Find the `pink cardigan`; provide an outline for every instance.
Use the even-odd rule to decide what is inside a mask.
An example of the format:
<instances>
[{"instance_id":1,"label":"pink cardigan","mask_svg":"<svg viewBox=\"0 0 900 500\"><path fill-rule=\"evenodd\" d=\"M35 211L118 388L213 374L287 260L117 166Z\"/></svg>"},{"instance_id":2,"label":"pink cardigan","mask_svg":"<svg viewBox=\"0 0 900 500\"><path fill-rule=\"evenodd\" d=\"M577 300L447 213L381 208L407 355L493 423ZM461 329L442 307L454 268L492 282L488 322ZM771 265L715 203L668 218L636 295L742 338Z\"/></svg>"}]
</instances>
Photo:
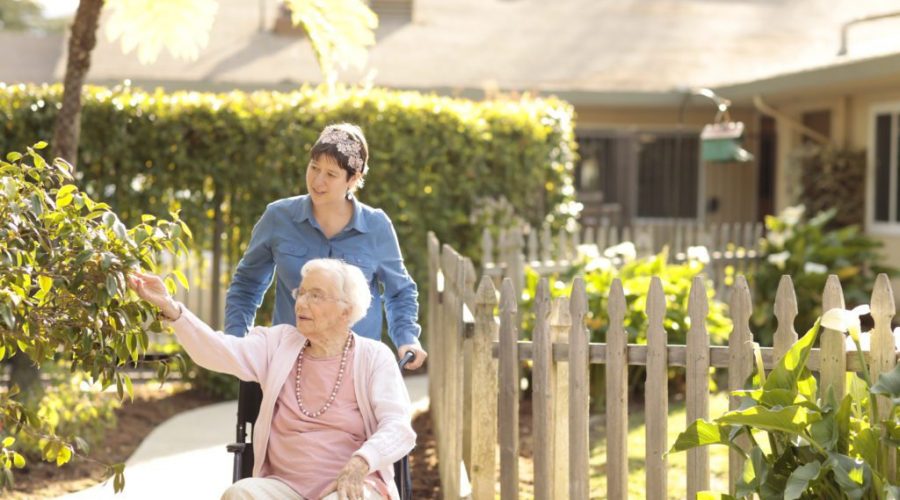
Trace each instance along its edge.
<instances>
[{"instance_id":1,"label":"pink cardigan","mask_svg":"<svg viewBox=\"0 0 900 500\"><path fill-rule=\"evenodd\" d=\"M253 476L258 477L267 449L275 403L280 390L289 376L295 360L306 339L294 326L254 327L245 337L241 338L216 332L182 305L183 314L178 320L170 323L178 340L192 359L200 366L214 371L231 374L242 380L258 382L262 387L263 396L257 421L253 429L254 466ZM410 400L395 359L389 348L383 344L354 334L356 342L356 352L354 358L354 389L364 422L366 441L354 454L364 458L372 470L378 470L388 487L392 498L400 498L394 480L393 463L409 453L415 445L416 436L411 425Z\"/></svg>"}]
</instances>

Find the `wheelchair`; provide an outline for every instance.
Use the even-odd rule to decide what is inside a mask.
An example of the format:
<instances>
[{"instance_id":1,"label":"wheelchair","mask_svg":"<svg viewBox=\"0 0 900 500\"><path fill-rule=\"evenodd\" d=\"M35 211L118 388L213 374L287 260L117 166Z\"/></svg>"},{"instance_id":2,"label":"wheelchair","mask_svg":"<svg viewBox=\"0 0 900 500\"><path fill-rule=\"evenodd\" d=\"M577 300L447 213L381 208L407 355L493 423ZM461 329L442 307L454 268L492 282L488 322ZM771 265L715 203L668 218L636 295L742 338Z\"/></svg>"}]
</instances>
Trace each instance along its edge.
<instances>
[{"instance_id":1,"label":"wheelchair","mask_svg":"<svg viewBox=\"0 0 900 500\"><path fill-rule=\"evenodd\" d=\"M252 443L252 427L257 419L262 399L262 391L259 383L240 381L238 403L236 434L236 442L231 444L227 445L227 452L234 453L233 472L233 482L251 477L254 464L254 459ZM401 500L412 500L412 483L408 455L394 463L394 478ZM407 352L399 362L400 370L416 355L412 352ZM248 423L251 427L251 432L247 432Z\"/></svg>"}]
</instances>

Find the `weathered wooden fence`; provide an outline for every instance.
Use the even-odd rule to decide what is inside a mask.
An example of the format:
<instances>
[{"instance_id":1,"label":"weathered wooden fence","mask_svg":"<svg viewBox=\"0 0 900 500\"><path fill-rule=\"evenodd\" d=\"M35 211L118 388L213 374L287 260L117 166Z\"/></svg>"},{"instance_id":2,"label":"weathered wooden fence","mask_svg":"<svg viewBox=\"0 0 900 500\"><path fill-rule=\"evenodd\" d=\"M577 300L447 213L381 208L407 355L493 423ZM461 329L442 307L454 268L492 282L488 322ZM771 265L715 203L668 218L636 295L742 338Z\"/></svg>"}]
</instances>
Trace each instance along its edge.
<instances>
[{"instance_id":1,"label":"weathered wooden fence","mask_svg":"<svg viewBox=\"0 0 900 500\"><path fill-rule=\"evenodd\" d=\"M443 493L448 500L470 492L475 500L494 498L498 469L501 499L519 498L519 367L522 360L531 360L533 383L534 495L536 499L589 498L589 364L605 364L606 373L607 498L618 499L627 497L628 365L646 366L645 411L646 433L646 499L665 499L667 490L667 461L668 367L685 367L687 424L698 418L709 418L709 367L728 369L728 390L741 389L753 366L750 290L740 275L731 296L730 311L734 326L727 346L711 346L705 324L708 308L702 278L694 278L688 309L692 324L685 345L668 345L663 322L667 305L660 279L651 280L647 305L647 345L628 344L623 322L627 307L621 283L616 280L609 291L608 311L592 311L609 317L608 343L590 343L585 321L587 302L583 280L575 278L571 296L551 300L546 279L541 280L534 304L535 322L530 341L519 340L517 296L511 279L504 278L498 298L492 278L483 275L475 291L476 276L469 261L430 234L428 243L431 280L428 323L430 336L429 383ZM869 352L864 353L873 376L891 370L899 359L890 325L896 309L888 277L878 276L870 305L875 323ZM833 387L838 398L844 394L844 373L861 369L855 353L847 353L842 333L825 330L809 361L810 369L820 374L819 391ZM774 306L779 325L772 348L761 348L767 369L799 338L792 325L798 311L791 278L782 278ZM689 498L709 487L709 460L706 447L689 451L686 485ZM824 309L845 306L838 277L830 276L824 292ZM742 467L740 454L729 455L729 477L732 487ZM728 403L733 410L739 402L733 397ZM499 444L499 468L495 456Z\"/></svg>"},{"instance_id":2,"label":"weathered wooden fence","mask_svg":"<svg viewBox=\"0 0 900 500\"><path fill-rule=\"evenodd\" d=\"M763 225L757 222L712 224L648 222L625 227L611 226L590 227L573 231L559 230L555 235L547 224L539 230L526 225L501 230L496 239L487 228L482 235L482 272L493 277L509 277L517 291L521 291L524 281L525 266L529 266L542 277L569 269L577 259L579 245L593 245L602 254L604 250L623 242L633 242L637 257L643 257L658 253L667 246L671 263L688 260L690 247L704 247L707 252L706 275L712 280L719 295L724 298L729 286L726 276L730 268L735 274L749 274L757 258L759 242L763 235Z\"/></svg>"}]
</instances>

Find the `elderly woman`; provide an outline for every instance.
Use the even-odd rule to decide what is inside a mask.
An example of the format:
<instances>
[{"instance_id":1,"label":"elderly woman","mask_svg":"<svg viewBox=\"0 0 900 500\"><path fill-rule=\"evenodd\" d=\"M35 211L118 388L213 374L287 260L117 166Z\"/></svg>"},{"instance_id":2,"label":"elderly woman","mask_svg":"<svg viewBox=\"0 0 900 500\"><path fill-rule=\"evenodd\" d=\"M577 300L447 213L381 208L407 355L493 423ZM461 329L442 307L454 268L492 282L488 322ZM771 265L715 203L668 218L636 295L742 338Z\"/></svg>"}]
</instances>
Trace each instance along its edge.
<instances>
[{"instance_id":1,"label":"elderly woman","mask_svg":"<svg viewBox=\"0 0 900 500\"><path fill-rule=\"evenodd\" d=\"M357 125L342 123L326 126L311 149L305 177L307 194L271 202L254 227L249 244L235 271L226 299L224 332L231 335L243 336L248 330L268 288L275 283L274 325L294 323L292 291L303 284L299 270L306 261L316 258L335 257L358 266L363 271L374 299L373 304L352 328L361 336L376 340L382 337L382 303L386 313L388 333L401 359L410 350L416 356L406 367L412 371L421 366L427 356L419 341L417 286L406 270L393 224L385 212L362 203L353 194L362 186L368 169L369 148L362 130Z\"/></svg>"},{"instance_id":2,"label":"elderly woman","mask_svg":"<svg viewBox=\"0 0 900 500\"><path fill-rule=\"evenodd\" d=\"M160 308L160 314L174 329L177 339L196 363L210 370L231 374L245 381L257 381L263 388L263 398L254 431L254 457L265 457L254 464L253 477L236 482L222 496L228 499L400 498L393 480L393 463L411 451L416 439L411 427L409 397L391 350L380 342L357 335L349 328L364 315L371 301L368 283L360 269L334 259L313 259L301 269L302 285L295 292L294 312L297 326L254 327L244 338L216 332L170 296L159 277L135 272L129 278L130 287L143 299Z\"/></svg>"}]
</instances>

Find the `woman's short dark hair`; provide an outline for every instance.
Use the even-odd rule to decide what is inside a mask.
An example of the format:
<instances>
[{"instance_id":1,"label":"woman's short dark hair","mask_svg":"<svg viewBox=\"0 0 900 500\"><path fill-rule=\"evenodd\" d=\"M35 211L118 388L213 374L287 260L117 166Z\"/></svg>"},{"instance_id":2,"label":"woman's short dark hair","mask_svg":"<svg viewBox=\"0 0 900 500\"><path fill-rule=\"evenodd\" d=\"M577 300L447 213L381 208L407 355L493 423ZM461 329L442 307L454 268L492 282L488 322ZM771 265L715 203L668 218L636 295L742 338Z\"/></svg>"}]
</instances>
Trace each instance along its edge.
<instances>
[{"instance_id":1,"label":"woman's short dark hair","mask_svg":"<svg viewBox=\"0 0 900 500\"><path fill-rule=\"evenodd\" d=\"M368 145L362 130L359 126L347 122L327 126L322 132L310 152L311 159L315 160L324 155L333 158L346 173L348 180L358 172L362 175L355 188L363 187L364 177L368 170ZM354 144L359 144L358 148L352 147L343 151L340 142L348 138Z\"/></svg>"}]
</instances>

